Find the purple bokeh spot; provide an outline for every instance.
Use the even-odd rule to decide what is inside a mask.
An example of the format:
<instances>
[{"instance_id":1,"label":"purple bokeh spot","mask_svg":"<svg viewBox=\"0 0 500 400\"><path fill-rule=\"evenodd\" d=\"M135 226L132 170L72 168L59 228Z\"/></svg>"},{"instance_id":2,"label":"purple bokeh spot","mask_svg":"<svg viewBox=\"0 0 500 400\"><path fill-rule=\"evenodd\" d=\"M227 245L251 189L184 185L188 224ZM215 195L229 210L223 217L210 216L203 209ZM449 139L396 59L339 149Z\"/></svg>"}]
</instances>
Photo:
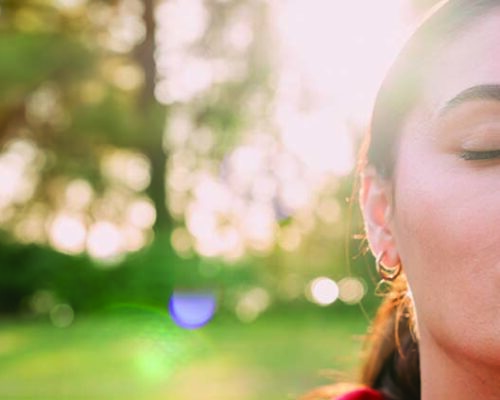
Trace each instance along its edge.
<instances>
[{"instance_id":1,"label":"purple bokeh spot","mask_svg":"<svg viewBox=\"0 0 500 400\"><path fill-rule=\"evenodd\" d=\"M195 329L201 327L210 321L215 312L216 306L215 296L210 293L188 292L174 292L169 301L168 308L171 316L175 323L179 326L186 329Z\"/></svg>"}]
</instances>

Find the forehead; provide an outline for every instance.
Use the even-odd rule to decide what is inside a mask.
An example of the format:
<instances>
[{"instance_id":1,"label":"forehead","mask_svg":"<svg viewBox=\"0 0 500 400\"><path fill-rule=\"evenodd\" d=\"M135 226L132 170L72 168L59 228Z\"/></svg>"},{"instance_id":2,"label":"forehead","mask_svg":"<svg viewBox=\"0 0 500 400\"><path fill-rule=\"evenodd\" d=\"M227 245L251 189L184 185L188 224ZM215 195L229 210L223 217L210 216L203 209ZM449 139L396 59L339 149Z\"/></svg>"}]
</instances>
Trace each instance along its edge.
<instances>
[{"instance_id":1,"label":"forehead","mask_svg":"<svg viewBox=\"0 0 500 400\"><path fill-rule=\"evenodd\" d=\"M424 83L424 100L431 110L437 113L448 101L467 88L480 85L500 84L500 6L485 15L476 19L463 30L457 33L441 47L437 54L427 79Z\"/></svg>"}]
</instances>

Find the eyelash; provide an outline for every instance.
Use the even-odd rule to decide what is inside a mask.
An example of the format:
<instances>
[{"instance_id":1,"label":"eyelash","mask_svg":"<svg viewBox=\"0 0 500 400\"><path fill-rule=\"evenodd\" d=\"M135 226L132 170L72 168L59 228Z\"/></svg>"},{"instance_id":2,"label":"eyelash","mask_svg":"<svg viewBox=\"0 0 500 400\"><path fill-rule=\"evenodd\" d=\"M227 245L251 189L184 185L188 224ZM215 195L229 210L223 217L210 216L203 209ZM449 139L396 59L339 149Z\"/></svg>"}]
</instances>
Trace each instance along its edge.
<instances>
[{"instance_id":1,"label":"eyelash","mask_svg":"<svg viewBox=\"0 0 500 400\"><path fill-rule=\"evenodd\" d=\"M467 161L484 160L488 160L500 158L500 150L491 150L489 151L464 151L460 153L460 157Z\"/></svg>"}]
</instances>

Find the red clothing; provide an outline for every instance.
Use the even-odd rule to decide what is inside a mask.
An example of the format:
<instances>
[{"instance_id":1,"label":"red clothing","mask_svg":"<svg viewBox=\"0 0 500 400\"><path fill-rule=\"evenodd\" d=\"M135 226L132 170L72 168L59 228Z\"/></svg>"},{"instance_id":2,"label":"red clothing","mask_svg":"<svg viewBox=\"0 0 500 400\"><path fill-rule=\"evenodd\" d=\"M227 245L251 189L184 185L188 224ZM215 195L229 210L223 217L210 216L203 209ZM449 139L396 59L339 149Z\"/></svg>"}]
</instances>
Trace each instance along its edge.
<instances>
[{"instance_id":1,"label":"red clothing","mask_svg":"<svg viewBox=\"0 0 500 400\"><path fill-rule=\"evenodd\" d=\"M368 388L364 388L362 389L358 389L351 392L345 394L338 398L336 399L339 400L384 400L384 399L381 393L375 390Z\"/></svg>"}]
</instances>

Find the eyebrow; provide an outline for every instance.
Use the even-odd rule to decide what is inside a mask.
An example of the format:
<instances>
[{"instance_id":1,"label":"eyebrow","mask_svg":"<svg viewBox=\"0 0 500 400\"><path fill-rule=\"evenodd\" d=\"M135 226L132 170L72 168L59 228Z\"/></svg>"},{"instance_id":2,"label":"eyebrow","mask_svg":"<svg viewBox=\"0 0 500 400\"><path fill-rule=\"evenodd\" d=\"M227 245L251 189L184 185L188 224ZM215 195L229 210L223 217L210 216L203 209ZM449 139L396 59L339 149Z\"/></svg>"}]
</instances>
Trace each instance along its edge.
<instances>
[{"instance_id":1,"label":"eyebrow","mask_svg":"<svg viewBox=\"0 0 500 400\"><path fill-rule=\"evenodd\" d=\"M500 85L496 84L485 84L483 85L478 85L470 87L464 90L448 101L439 112L439 115L442 115L446 113L450 110L464 103L469 101L480 100L489 100L500 101Z\"/></svg>"}]
</instances>

